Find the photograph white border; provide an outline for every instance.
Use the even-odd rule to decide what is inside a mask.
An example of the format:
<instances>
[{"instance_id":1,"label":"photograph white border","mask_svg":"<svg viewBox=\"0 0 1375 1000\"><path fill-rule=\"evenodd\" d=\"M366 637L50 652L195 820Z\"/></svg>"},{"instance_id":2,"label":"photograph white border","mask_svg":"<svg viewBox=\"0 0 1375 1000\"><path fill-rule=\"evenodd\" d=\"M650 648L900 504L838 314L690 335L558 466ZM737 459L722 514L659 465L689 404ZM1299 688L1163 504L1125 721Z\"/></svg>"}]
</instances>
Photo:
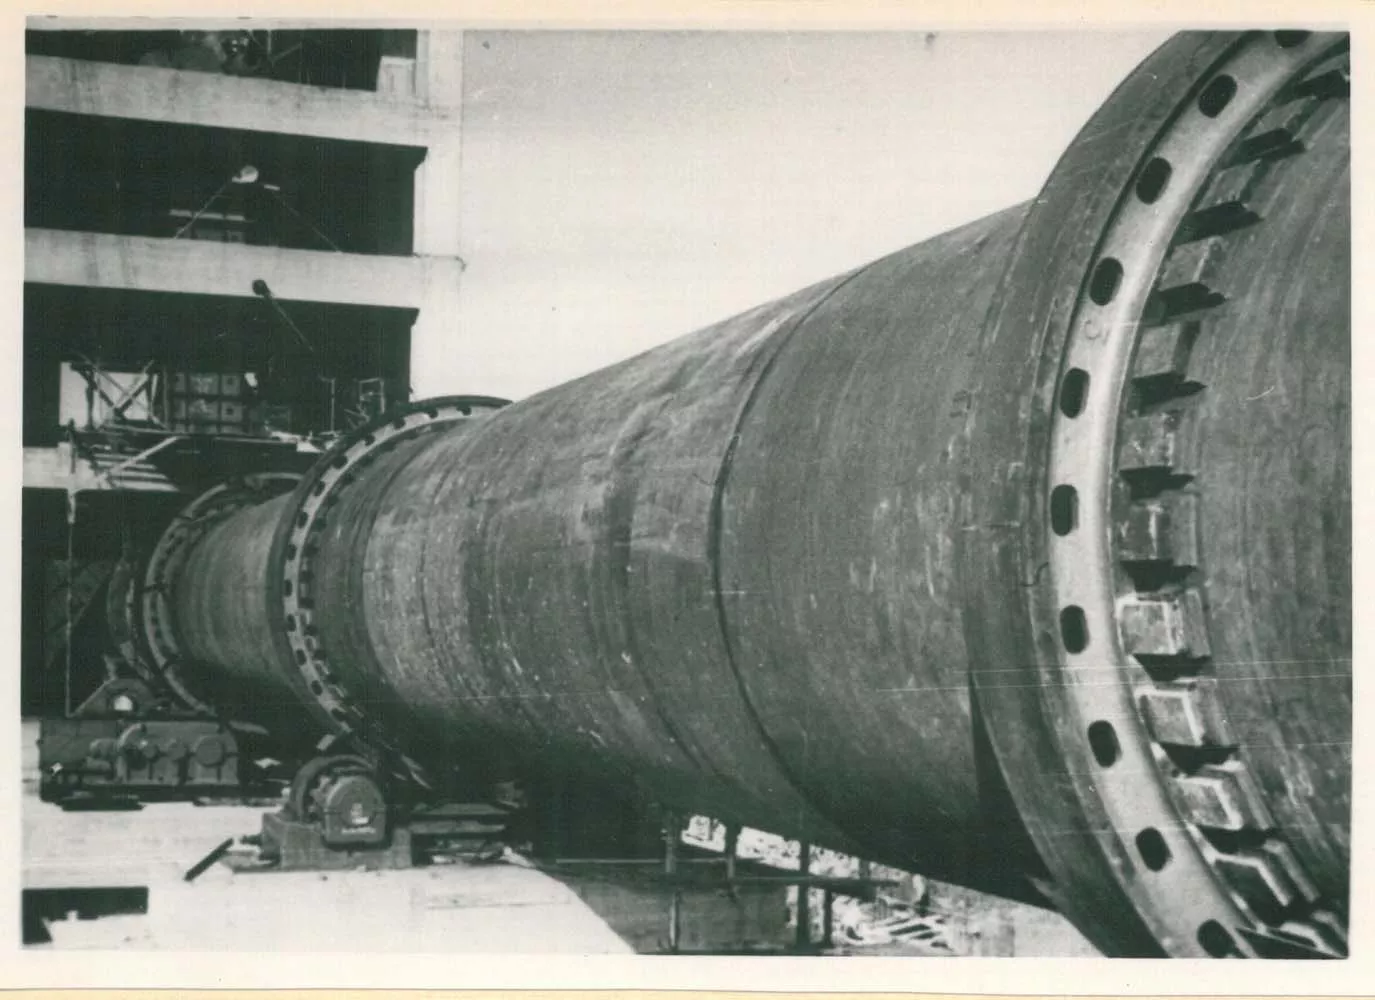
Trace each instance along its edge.
<instances>
[{"instance_id":1,"label":"photograph white border","mask_svg":"<svg viewBox=\"0 0 1375 1000\"><path fill-rule=\"evenodd\" d=\"M111 952L34 953L18 946L19 767L16 760L0 767L0 851L10 852L3 867L10 906L0 906L0 986L57 988L302 988L659 989L800 991L843 990L1070 995L1362 995L1375 993L1375 912L1372 908L1370 815L1370 742L1358 735L1353 747L1352 955L1347 961L1327 963L1269 962L1235 963L1080 959L786 959L545 957L420 955L412 956ZM439 19L464 28L898 29L1083 29L1169 25L1184 28L1331 26L1351 30L1354 66L1352 102L1358 118L1353 139L1354 331L1370 331L1375 280L1375 246L1373 242L1369 64L1375 4L1350 0L1219 2L1164 0L1136 3L880 3L777 0L564 3L536 0L518 5L494 2L415 3L296 2L205 5L194 17L262 16L357 26L427 26ZM52 2L41 10L13 11L3 41L13 57L1 62L9 113L3 117L12 181L0 189L9 280L4 285L9 355L13 359L5 431L19 442L21 288L23 271L22 168L25 15L51 14L93 20L89 27L115 27L108 17L166 17L189 13L189 4ZM1368 592L1364 510L1371 469L1369 408L1358 404L1354 413L1353 480L1356 610ZM19 617L18 566L20 455L17 446L6 454L13 488L4 493L4 512L13 526L11 571L0 576L4 625L17 650ZM1366 637L1357 611L1354 662L1357 734L1364 734L1372 686L1362 678ZM1 707L7 752L18 753L18 656ZM1371 347L1356 334L1352 360L1358 374L1373 374Z\"/></svg>"}]
</instances>

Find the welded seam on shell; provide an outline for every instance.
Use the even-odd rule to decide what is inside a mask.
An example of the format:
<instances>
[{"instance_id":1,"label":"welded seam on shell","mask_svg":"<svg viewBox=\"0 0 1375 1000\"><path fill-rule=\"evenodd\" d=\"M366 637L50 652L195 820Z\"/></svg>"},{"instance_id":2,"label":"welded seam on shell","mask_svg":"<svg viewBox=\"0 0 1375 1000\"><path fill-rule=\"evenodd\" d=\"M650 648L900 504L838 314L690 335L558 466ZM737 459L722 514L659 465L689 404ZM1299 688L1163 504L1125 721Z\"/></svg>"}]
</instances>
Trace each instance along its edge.
<instances>
[{"instance_id":1,"label":"welded seam on shell","mask_svg":"<svg viewBox=\"0 0 1375 1000\"><path fill-rule=\"evenodd\" d=\"M624 539L612 538L609 548L612 560L619 549L623 556L613 566L623 593L629 595L632 553L631 545L634 525L633 513L639 485L632 476L620 477L618 473L637 453L641 442L649 435L655 420L673 400L677 385L660 390L659 404L652 415L646 415L633 427L624 450L620 434L613 448L609 469L609 485L605 500L606 505L622 500L620 489L623 480L631 486L623 501L630 516L624 519ZM656 694L656 689L640 666L641 660L637 655L632 665L643 687L649 694L649 702L657 719L672 742L698 771L724 777L717 769L706 766L693 741L689 741ZM629 601L625 601L621 617L626 648L638 651L637 630ZM608 531L616 532L618 519L608 515ZM642 412L638 407L631 418ZM620 547L616 543L619 539L625 543ZM620 428L625 432L628 423Z\"/></svg>"},{"instance_id":2,"label":"welded seam on shell","mask_svg":"<svg viewBox=\"0 0 1375 1000\"><path fill-rule=\"evenodd\" d=\"M788 781L800 801L828 822L833 822L825 809L820 808L797 779L769 732L752 700L738 662L735 646L731 641L730 616L724 599L721 572L724 525L724 496L743 429L760 395L762 386L790 341L805 324L838 293L873 267L877 261L857 269L839 280L808 308L793 319L786 330L775 333L776 343L764 359L737 418L713 486L708 528L709 532L707 550L711 568L714 604L725 657L738 688L742 704L773 759L778 770ZM806 830L806 817L799 817L798 828Z\"/></svg>"}]
</instances>

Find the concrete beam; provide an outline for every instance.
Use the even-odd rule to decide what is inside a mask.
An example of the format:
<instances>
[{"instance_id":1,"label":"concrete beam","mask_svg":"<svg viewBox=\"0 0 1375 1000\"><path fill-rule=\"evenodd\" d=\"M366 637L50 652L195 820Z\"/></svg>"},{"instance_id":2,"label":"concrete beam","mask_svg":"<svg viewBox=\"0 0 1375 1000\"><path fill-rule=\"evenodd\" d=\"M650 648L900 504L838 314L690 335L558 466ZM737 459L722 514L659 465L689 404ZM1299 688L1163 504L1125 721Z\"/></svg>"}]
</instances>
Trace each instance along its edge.
<instances>
[{"instance_id":1,"label":"concrete beam","mask_svg":"<svg viewBox=\"0 0 1375 1000\"><path fill-rule=\"evenodd\" d=\"M463 184L459 122L451 134L432 145L414 175L414 208L413 249L420 253L457 256L460 252ZM460 310L457 284L432 287L435 294L421 311L412 330L411 385L419 396L437 395L453 389L449 383L455 339L459 334L457 320ZM448 106L461 106L464 34L456 30L428 30L417 33L416 88L425 100Z\"/></svg>"},{"instance_id":2,"label":"concrete beam","mask_svg":"<svg viewBox=\"0 0 1375 1000\"><path fill-rule=\"evenodd\" d=\"M460 111L455 107L365 91L302 85L225 75L31 55L26 57L26 103L29 108L68 113L418 147L427 147L458 130Z\"/></svg>"},{"instance_id":3,"label":"concrete beam","mask_svg":"<svg viewBox=\"0 0 1375 1000\"><path fill-rule=\"evenodd\" d=\"M419 309L442 292L457 288L464 265L457 257L423 256L403 257L322 252L183 239L153 238L30 228L25 231L25 282L44 284L242 297L253 297L252 283L260 278L267 281L276 299Z\"/></svg>"},{"instance_id":4,"label":"concrete beam","mask_svg":"<svg viewBox=\"0 0 1375 1000\"><path fill-rule=\"evenodd\" d=\"M98 471L89 460L73 455L72 446L66 442L53 447L23 447L22 484L25 488L52 489L72 492L115 489L140 492L176 493L178 488L159 474L126 476L113 483Z\"/></svg>"}]
</instances>

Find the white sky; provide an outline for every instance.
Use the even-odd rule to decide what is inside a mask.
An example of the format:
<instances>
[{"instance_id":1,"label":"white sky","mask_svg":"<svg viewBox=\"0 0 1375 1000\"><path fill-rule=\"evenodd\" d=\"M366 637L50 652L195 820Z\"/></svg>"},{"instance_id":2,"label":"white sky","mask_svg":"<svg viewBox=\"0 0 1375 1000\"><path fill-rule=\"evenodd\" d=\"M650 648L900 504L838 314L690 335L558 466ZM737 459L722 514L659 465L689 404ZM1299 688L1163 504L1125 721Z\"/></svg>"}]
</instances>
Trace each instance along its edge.
<instances>
[{"instance_id":1,"label":"white sky","mask_svg":"<svg viewBox=\"0 0 1375 1000\"><path fill-rule=\"evenodd\" d=\"M1130 70L1169 35L1165 32L906 33L551 32L468 32L465 39L461 254L468 263L453 335L416 338L412 382L418 396L478 391L517 399L990 212L1033 197L1073 135Z\"/></svg>"}]
</instances>

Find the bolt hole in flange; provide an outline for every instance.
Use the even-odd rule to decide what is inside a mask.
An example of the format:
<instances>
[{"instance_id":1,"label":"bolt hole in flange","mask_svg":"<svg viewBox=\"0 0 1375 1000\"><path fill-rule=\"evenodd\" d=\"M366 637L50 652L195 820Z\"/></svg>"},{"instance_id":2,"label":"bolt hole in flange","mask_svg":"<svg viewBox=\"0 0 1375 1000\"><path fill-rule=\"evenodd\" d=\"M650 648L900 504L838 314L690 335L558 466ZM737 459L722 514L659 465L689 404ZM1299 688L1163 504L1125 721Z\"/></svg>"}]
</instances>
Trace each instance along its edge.
<instances>
[{"instance_id":1,"label":"bolt hole in flange","mask_svg":"<svg viewBox=\"0 0 1375 1000\"><path fill-rule=\"evenodd\" d=\"M1217 920L1208 920L1201 924L1197 931L1197 940L1206 953L1215 958L1222 958L1237 955L1238 951L1231 934Z\"/></svg>"},{"instance_id":2,"label":"bolt hole in flange","mask_svg":"<svg viewBox=\"0 0 1375 1000\"><path fill-rule=\"evenodd\" d=\"M1276 31L1274 35L1276 43L1282 48L1292 48L1304 43L1311 35L1311 31L1288 30L1290 31Z\"/></svg>"},{"instance_id":3,"label":"bolt hole in flange","mask_svg":"<svg viewBox=\"0 0 1375 1000\"><path fill-rule=\"evenodd\" d=\"M1069 485L1059 485L1052 490L1050 498L1050 514L1052 530L1059 536L1066 536L1078 526L1078 495L1074 487Z\"/></svg>"},{"instance_id":4,"label":"bolt hole in flange","mask_svg":"<svg viewBox=\"0 0 1375 1000\"><path fill-rule=\"evenodd\" d=\"M1153 157L1142 169L1135 186L1136 195L1144 204L1153 204L1165 190L1171 177L1173 168L1169 161L1161 157Z\"/></svg>"},{"instance_id":5,"label":"bolt hole in flange","mask_svg":"<svg viewBox=\"0 0 1375 1000\"><path fill-rule=\"evenodd\" d=\"M1135 838L1138 851L1143 861L1151 871L1161 871L1171 860L1171 852L1162 834L1155 827L1149 827L1139 832Z\"/></svg>"},{"instance_id":6,"label":"bolt hole in flange","mask_svg":"<svg viewBox=\"0 0 1375 1000\"><path fill-rule=\"evenodd\" d=\"M1124 273L1121 263L1114 258L1108 257L1099 261L1094 270L1090 280L1089 293L1091 300L1098 305L1103 306L1109 304L1116 295Z\"/></svg>"},{"instance_id":7,"label":"bolt hole in flange","mask_svg":"<svg viewBox=\"0 0 1375 1000\"><path fill-rule=\"evenodd\" d=\"M1080 653L1087 647L1089 640L1088 627L1084 611L1080 606L1072 605L1063 609L1060 613L1059 620L1061 639L1065 649L1071 653Z\"/></svg>"},{"instance_id":8,"label":"bolt hole in flange","mask_svg":"<svg viewBox=\"0 0 1375 1000\"><path fill-rule=\"evenodd\" d=\"M1089 373L1081 368L1071 368L1063 377L1059 400L1060 411L1067 417L1073 418L1078 416L1083 410L1086 402L1090 379Z\"/></svg>"},{"instance_id":9,"label":"bolt hole in flange","mask_svg":"<svg viewBox=\"0 0 1375 1000\"><path fill-rule=\"evenodd\" d=\"M1225 109L1237 92L1237 81L1229 75L1223 74L1212 79L1198 97L1197 105L1201 113L1210 118L1215 118Z\"/></svg>"},{"instance_id":10,"label":"bolt hole in flange","mask_svg":"<svg viewBox=\"0 0 1375 1000\"><path fill-rule=\"evenodd\" d=\"M1102 719L1089 725L1087 732L1090 748L1098 764L1103 767L1110 767L1120 758L1121 748L1116 731L1112 724Z\"/></svg>"}]
</instances>

